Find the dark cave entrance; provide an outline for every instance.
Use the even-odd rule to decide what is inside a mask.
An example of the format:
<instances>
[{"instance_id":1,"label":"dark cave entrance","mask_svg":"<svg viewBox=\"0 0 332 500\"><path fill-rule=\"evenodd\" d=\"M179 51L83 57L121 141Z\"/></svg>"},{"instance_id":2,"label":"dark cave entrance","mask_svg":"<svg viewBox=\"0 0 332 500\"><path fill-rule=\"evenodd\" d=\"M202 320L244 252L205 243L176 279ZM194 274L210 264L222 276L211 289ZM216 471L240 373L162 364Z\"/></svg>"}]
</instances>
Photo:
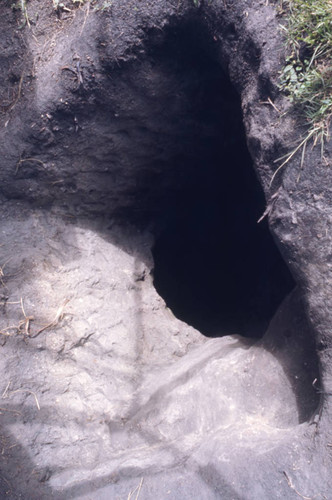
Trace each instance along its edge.
<instances>
[{"instance_id":1,"label":"dark cave entrance","mask_svg":"<svg viewBox=\"0 0 332 500\"><path fill-rule=\"evenodd\" d=\"M216 49L208 34L200 27L188 24L184 29L172 31L160 45L155 45L153 57L162 65L164 73L176 75L177 87L172 91L183 100L181 110L174 119L185 131L166 175L172 178L168 188L159 194L157 202L159 215L155 227L154 264L154 282L156 289L176 316L209 336L233 334L256 337L262 336L277 307L294 285L290 272L281 257L269 231L266 221L257 223L265 208L264 196L254 171L251 158L247 149L239 97L219 63Z\"/></svg>"}]
</instances>

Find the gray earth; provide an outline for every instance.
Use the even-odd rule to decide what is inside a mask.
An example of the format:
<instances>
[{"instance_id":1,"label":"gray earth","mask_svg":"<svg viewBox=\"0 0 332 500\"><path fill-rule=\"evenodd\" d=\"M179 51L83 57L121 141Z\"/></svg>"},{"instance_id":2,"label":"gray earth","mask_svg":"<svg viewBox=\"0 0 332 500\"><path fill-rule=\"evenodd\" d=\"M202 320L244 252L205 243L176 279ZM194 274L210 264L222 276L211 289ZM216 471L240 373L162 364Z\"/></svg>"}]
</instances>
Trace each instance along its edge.
<instances>
[{"instance_id":1,"label":"gray earth","mask_svg":"<svg viewBox=\"0 0 332 500\"><path fill-rule=\"evenodd\" d=\"M285 498L331 499L332 405L331 323L332 307L332 239L331 146L328 142L323 158L318 148L308 149L302 170L297 155L270 182L278 164L274 161L288 151L304 132L286 97L279 93L277 83L285 52L279 23L284 20L272 1L236 0L194 1L120 0L104 9L86 3L78 7L65 1L65 9L54 10L51 0L29 0L27 10L31 26L22 27L22 12L11 10L11 2L3 1L0 7L1 182L0 301L1 314L0 497L11 499L193 499L257 500ZM247 143L265 197L270 231L297 285L277 309L263 337L217 334L210 339L175 316L153 285L153 248L165 209L179 197L209 151L216 117L203 118L192 110L193 81L212 80L207 60L220 69L225 115L224 131L236 127L231 94L225 94L227 77L240 97ZM225 170L233 168L232 157L225 153ZM182 39L191 41L182 49ZM207 261L196 264L204 270Z\"/></svg>"}]
</instances>

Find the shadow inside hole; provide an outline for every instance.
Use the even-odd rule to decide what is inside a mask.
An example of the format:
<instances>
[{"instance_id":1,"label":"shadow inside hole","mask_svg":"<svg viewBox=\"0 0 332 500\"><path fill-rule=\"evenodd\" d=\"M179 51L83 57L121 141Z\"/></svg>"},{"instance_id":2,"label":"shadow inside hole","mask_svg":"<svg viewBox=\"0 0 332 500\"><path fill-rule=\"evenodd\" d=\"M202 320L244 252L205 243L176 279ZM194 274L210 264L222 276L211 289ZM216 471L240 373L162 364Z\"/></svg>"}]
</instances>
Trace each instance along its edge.
<instances>
[{"instance_id":1,"label":"shadow inside hole","mask_svg":"<svg viewBox=\"0 0 332 500\"><path fill-rule=\"evenodd\" d=\"M215 54L205 44L199 44L193 30L188 28L179 33L173 33L163 47L159 48L158 58L165 61L170 58L169 66L183 84L182 91L185 100L189 103L186 116L180 116L188 130L187 141L183 146L183 151L174 157L169 169L179 173L168 193L161 196L162 212L155 227L154 266L154 282L156 289L177 317L198 329L205 335L214 336L238 333L245 336L262 337L277 307L294 286L294 281L273 240L266 221L256 224L265 207L264 195L255 174L247 147L242 118L240 99L220 65Z\"/></svg>"}]
</instances>

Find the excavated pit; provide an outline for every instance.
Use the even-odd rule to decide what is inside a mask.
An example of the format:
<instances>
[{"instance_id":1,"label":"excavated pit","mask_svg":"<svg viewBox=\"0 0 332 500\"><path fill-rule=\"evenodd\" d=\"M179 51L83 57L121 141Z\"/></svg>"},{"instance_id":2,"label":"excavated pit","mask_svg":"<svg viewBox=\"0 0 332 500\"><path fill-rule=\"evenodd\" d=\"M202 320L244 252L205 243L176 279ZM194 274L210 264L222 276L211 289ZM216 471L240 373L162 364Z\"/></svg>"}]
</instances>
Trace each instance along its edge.
<instances>
[{"instance_id":1,"label":"excavated pit","mask_svg":"<svg viewBox=\"0 0 332 500\"><path fill-rule=\"evenodd\" d=\"M1 188L8 198L2 205L2 239L0 250L2 297L2 335L2 392L0 440L3 447L0 498L126 498L136 493L149 500L169 495L173 498L272 498L276 491L286 499L295 490L305 497L329 496L328 459L330 438L323 405L316 419L317 407L331 387L320 378L313 335L330 331L328 292L320 275L328 280L326 215L331 204L322 204L329 183L321 181L324 170L316 161L305 165L300 178L293 165L279 171L279 194L274 183L268 198L275 194L269 219L299 286L284 300L294 283L269 233L266 220L256 224L266 205L247 149L239 99L226 74L242 89L247 134L257 171L267 187L274 168L273 157L289 137L284 120L266 101L270 96L277 109L283 109L283 100L261 88L276 76L277 47L282 46L272 5L241 0L226 8L226 2L204 2L200 11L189 1L198 23L176 19L170 2L139 2L136 7L124 0L107 14L82 5L74 19L60 30L45 30L25 29L28 36L39 44L31 44L35 70L30 96L24 75L21 97L4 119L1 135L6 138L1 171ZM151 230L154 235L154 285L177 316L211 336L235 333L257 337L262 334L278 304L283 301L261 341L233 336L205 339L198 331L173 317L157 294L151 279ZM28 13L41 12L39 0L28 2ZM204 30L205 14L210 16L209 30ZM153 9L166 9L156 18Z\"/></svg>"},{"instance_id":2,"label":"excavated pit","mask_svg":"<svg viewBox=\"0 0 332 500\"><path fill-rule=\"evenodd\" d=\"M155 225L154 268L154 282L156 289L176 316L210 336L233 334L256 337L262 336L277 307L294 286L294 282L272 238L266 221L257 223L265 208L264 196L253 168L252 160L247 148L239 97L218 61L218 56L208 35L189 24L179 31L173 30L162 45L156 48L153 56L177 78L176 99L182 98L181 113L175 126L188 130L170 164L165 167L165 172L172 172L173 179L169 187L157 196L157 206L149 210L158 214Z\"/></svg>"}]
</instances>

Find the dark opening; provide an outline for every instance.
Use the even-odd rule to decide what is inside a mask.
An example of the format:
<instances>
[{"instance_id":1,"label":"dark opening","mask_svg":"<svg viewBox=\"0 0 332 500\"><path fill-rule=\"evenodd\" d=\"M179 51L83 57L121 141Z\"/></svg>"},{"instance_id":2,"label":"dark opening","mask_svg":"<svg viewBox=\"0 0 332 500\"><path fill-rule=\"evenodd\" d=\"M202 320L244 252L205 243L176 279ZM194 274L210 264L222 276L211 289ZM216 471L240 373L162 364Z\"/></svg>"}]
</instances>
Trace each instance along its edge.
<instances>
[{"instance_id":1,"label":"dark opening","mask_svg":"<svg viewBox=\"0 0 332 500\"><path fill-rule=\"evenodd\" d=\"M278 305L294 285L291 275L282 259L269 231L266 221L256 224L265 207L263 193L255 174L246 144L239 97L218 62L218 56L209 35L194 25L169 34L166 41L155 49L154 56L168 72L176 75L179 86L176 91L183 101L183 115L178 117L177 128L183 123L186 134L178 154L173 156L169 170L175 172L172 185L160 197L161 214L156 225L156 239L153 253L155 265L154 272L154 282L156 289L176 316L209 336L216 336L236 333L247 336L259 337L263 334Z\"/></svg>"}]
</instances>

